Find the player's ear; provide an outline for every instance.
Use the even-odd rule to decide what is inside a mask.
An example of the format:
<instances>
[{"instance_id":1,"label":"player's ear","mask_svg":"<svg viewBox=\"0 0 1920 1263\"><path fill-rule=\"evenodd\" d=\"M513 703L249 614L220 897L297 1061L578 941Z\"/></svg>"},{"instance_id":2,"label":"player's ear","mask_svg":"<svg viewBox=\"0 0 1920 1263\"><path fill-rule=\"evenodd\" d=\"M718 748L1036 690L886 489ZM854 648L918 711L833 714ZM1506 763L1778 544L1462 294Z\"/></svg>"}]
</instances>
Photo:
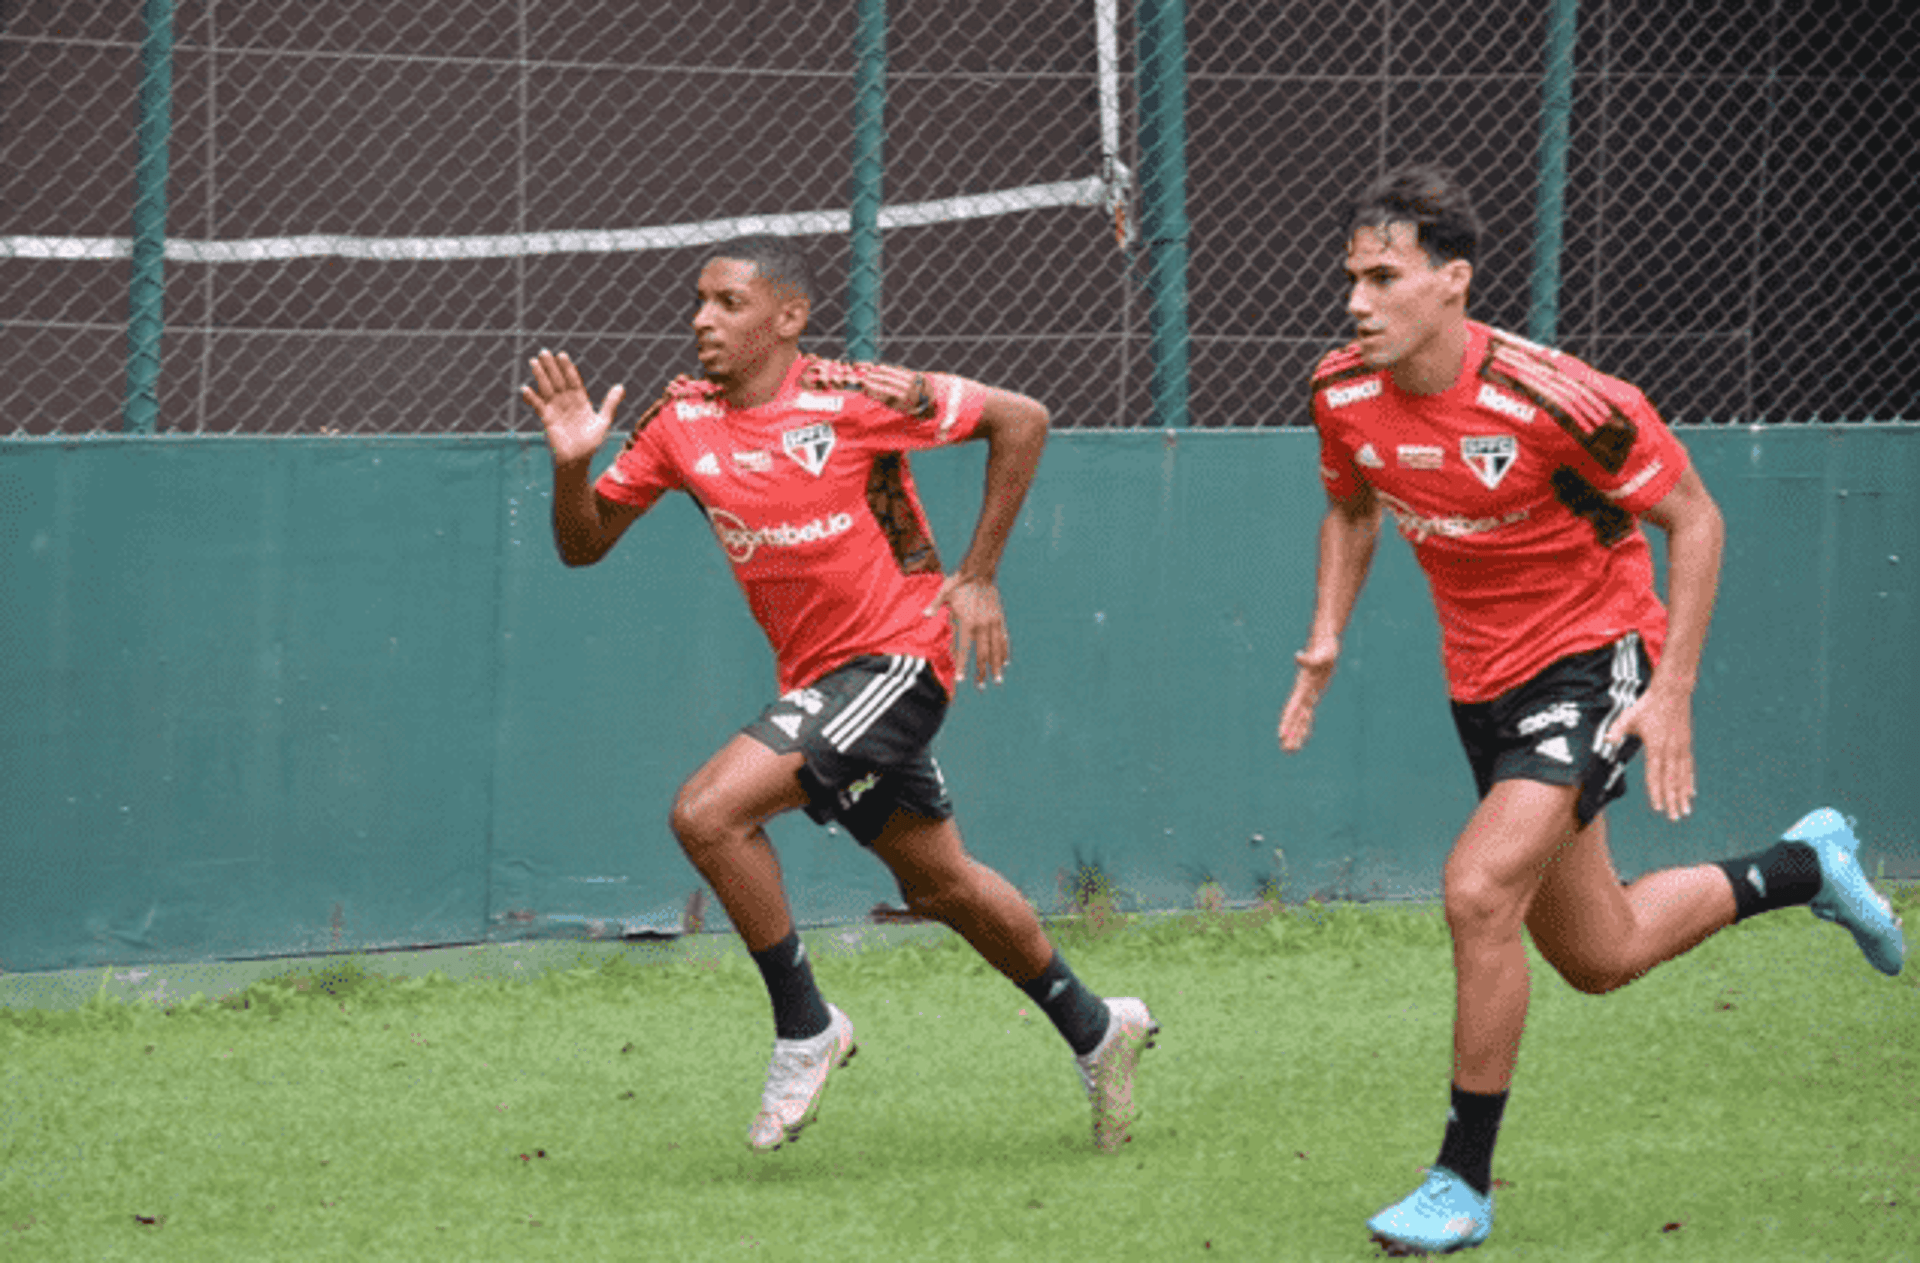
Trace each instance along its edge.
<instances>
[{"instance_id":1,"label":"player's ear","mask_svg":"<svg viewBox=\"0 0 1920 1263\"><path fill-rule=\"evenodd\" d=\"M1473 272L1472 263L1464 259L1453 259L1448 261L1438 269L1447 285L1448 297L1464 303L1470 290Z\"/></svg>"},{"instance_id":2,"label":"player's ear","mask_svg":"<svg viewBox=\"0 0 1920 1263\"><path fill-rule=\"evenodd\" d=\"M777 331L783 339L797 338L805 331L810 315L810 301L803 295L796 293L785 297L775 322Z\"/></svg>"}]
</instances>

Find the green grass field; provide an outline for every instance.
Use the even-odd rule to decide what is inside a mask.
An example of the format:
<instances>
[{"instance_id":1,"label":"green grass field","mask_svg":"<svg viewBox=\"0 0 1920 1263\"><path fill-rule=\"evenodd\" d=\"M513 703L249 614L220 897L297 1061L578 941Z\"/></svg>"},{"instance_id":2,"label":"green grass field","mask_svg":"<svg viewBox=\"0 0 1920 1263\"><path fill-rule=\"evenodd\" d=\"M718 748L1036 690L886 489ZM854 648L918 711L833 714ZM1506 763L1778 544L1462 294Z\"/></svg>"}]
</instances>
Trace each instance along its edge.
<instances>
[{"instance_id":1,"label":"green grass field","mask_svg":"<svg viewBox=\"0 0 1920 1263\"><path fill-rule=\"evenodd\" d=\"M832 930L812 936L821 983L856 1022L862 1053L833 1083L820 1120L802 1141L770 1156L744 1146L771 1035L757 974L731 947L673 963L636 963L637 952L604 948L531 981L373 975L386 958L312 963L220 999L160 1006L103 995L78 1009L0 1011L0 1259L612 1259L1359 1259L1371 1257L1363 1220L1413 1187L1437 1147L1446 1100L1452 985L1444 926L1432 908L1304 909L1142 921L1098 934L1063 926L1062 946L1097 990L1145 995L1164 1028L1138 1082L1145 1113L1133 1144L1112 1157L1091 1150L1085 1101L1065 1048L1024 998L953 940L838 952ZM1612 997L1578 996L1543 967L1500 1153L1495 1234L1474 1258L1920 1259L1920 968L1891 981L1870 971L1844 933L1795 912L1758 918Z\"/></svg>"}]
</instances>

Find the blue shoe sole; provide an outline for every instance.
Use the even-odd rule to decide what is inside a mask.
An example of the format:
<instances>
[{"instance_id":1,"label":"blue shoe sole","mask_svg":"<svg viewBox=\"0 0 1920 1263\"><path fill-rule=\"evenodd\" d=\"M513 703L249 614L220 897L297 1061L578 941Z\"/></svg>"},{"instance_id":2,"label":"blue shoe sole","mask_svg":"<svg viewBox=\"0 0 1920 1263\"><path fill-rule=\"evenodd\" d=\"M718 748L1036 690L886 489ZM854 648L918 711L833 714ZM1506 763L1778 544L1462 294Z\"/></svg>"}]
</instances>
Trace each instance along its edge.
<instances>
[{"instance_id":1,"label":"blue shoe sole","mask_svg":"<svg viewBox=\"0 0 1920 1263\"><path fill-rule=\"evenodd\" d=\"M1382 1256L1390 1258L1428 1257L1439 1254L1451 1254L1475 1248L1484 1243L1486 1239L1485 1234L1444 1247L1428 1248L1401 1241L1376 1232L1370 1242L1378 1248Z\"/></svg>"}]
</instances>

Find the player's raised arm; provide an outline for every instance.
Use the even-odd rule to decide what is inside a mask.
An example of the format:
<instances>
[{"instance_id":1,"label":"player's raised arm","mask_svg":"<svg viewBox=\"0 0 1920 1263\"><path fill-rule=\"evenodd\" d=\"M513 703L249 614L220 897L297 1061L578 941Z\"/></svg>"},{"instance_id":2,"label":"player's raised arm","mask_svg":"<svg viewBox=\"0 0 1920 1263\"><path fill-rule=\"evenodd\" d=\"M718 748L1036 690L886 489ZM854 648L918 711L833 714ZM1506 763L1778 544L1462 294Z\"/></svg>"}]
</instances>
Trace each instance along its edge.
<instances>
[{"instance_id":1,"label":"player's raised arm","mask_svg":"<svg viewBox=\"0 0 1920 1263\"><path fill-rule=\"evenodd\" d=\"M1315 610L1307 645L1295 655L1297 669L1295 684L1279 718L1278 735L1282 749L1290 754L1303 748L1310 735L1317 704L1331 680L1340 653L1342 636L1370 569L1381 519L1380 504L1370 489L1350 499L1332 499L1320 530Z\"/></svg>"},{"instance_id":2,"label":"player's raised arm","mask_svg":"<svg viewBox=\"0 0 1920 1263\"><path fill-rule=\"evenodd\" d=\"M639 510L606 500L593 489L589 465L605 439L624 394L624 386L612 387L599 409L594 408L579 371L565 353L557 355L544 350L530 362L534 384L522 388L522 396L540 418L554 461L553 524L556 545L564 562L571 566L591 565L605 555L639 515Z\"/></svg>"},{"instance_id":3,"label":"player's raised arm","mask_svg":"<svg viewBox=\"0 0 1920 1263\"><path fill-rule=\"evenodd\" d=\"M970 655L978 665L977 685L983 688L989 677L1000 684L1010 657L1010 645L997 583L997 568L1043 453L1050 419L1046 406L1027 396L991 387L980 387L986 397L975 435L989 444L981 511L970 545L957 570L948 576L928 611L929 615L944 604L954 615L959 680L967 678Z\"/></svg>"}]
</instances>

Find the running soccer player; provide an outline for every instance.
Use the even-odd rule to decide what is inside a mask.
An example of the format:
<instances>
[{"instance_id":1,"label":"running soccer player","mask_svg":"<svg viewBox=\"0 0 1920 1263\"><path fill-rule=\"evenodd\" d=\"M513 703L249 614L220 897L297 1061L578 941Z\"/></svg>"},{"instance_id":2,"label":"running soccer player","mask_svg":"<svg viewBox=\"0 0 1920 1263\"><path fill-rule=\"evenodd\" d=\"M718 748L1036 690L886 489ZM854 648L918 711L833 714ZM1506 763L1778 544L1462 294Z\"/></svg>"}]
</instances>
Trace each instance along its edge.
<instances>
[{"instance_id":1,"label":"running soccer player","mask_svg":"<svg viewBox=\"0 0 1920 1263\"><path fill-rule=\"evenodd\" d=\"M702 509L775 656L780 696L696 771L679 790L669 821L680 846L719 899L762 973L774 1012L775 1042L760 1110L749 1130L749 1145L764 1152L797 1138L816 1115L829 1076L856 1052L852 1023L822 996L794 924L765 822L792 809L841 826L891 868L910 911L950 926L1047 1013L1074 1053L1092 1106L1095 1145L1109 1151L1130 1139L1135 1064L1159 1028L1140 999L1100 999L1071 971L1016 888L966 853L930 743L971 660L979 686L1001 681L1010 653L996 570L1043 450L1049 414L1036 400L956 376L829 362L799 350L814 291L809 269L796 244L761 235L720 244L702 267L692 323L703 377L677 379L640 420L616 461L595 480L589 471L625 391L616 385L596 410L570 358L542 351L522 395L540 417L554 460L554 536L565 563L595 564L665 492L684 491ZM984 499L971 545L956 571L945 576L912 481L907 452L974 439L988 443Z\"/></svg>"},{"instance_id":2,"label":"running soccer player","mask_svg":"<svg viewBox=\"0 0 1920 1263\"><path fill-rule=\"evenodd\" d=\"M1320 530L1315 612L1277 732L1284 751L1301 750L1339 658L1341 637L1368 572L1383 512L1390 513L1426 573L1440 619L1447 691L1481 800L1444 864L1443 890L1456 974L1452 1099L1438 1158L1422 1186L1369 1221L1378 1242L1393 1251L1446 1251L1483 1242L1493 1222L1491 1159L1528 1008L1529 974L1521 927L1571 986L1596 995L1622 986L1742 918L1797 904L1848 928L1874 967L1895 975L1906 951L1899 921L1861 872L1849 822L1831 808L1812 811L1764 850L1738 859L1653 872L1623 887L1611 862L1602 807L1624 791L1624 764L1644 747L1650 804L1673 821L1689 813L1695 793L1690 708L1722 558L1723 520L1685 450L1639 391L1576 360L1467 319L1479 225L1467 196L1445 171L1416 166L1389 174L1360 196L1347 223L1346 262L1356 339L1321 359L1310 382L1329 508ZM1643 519L1668 537L1667 605L1658 599Z\"/></svg>"}]
</instances>

